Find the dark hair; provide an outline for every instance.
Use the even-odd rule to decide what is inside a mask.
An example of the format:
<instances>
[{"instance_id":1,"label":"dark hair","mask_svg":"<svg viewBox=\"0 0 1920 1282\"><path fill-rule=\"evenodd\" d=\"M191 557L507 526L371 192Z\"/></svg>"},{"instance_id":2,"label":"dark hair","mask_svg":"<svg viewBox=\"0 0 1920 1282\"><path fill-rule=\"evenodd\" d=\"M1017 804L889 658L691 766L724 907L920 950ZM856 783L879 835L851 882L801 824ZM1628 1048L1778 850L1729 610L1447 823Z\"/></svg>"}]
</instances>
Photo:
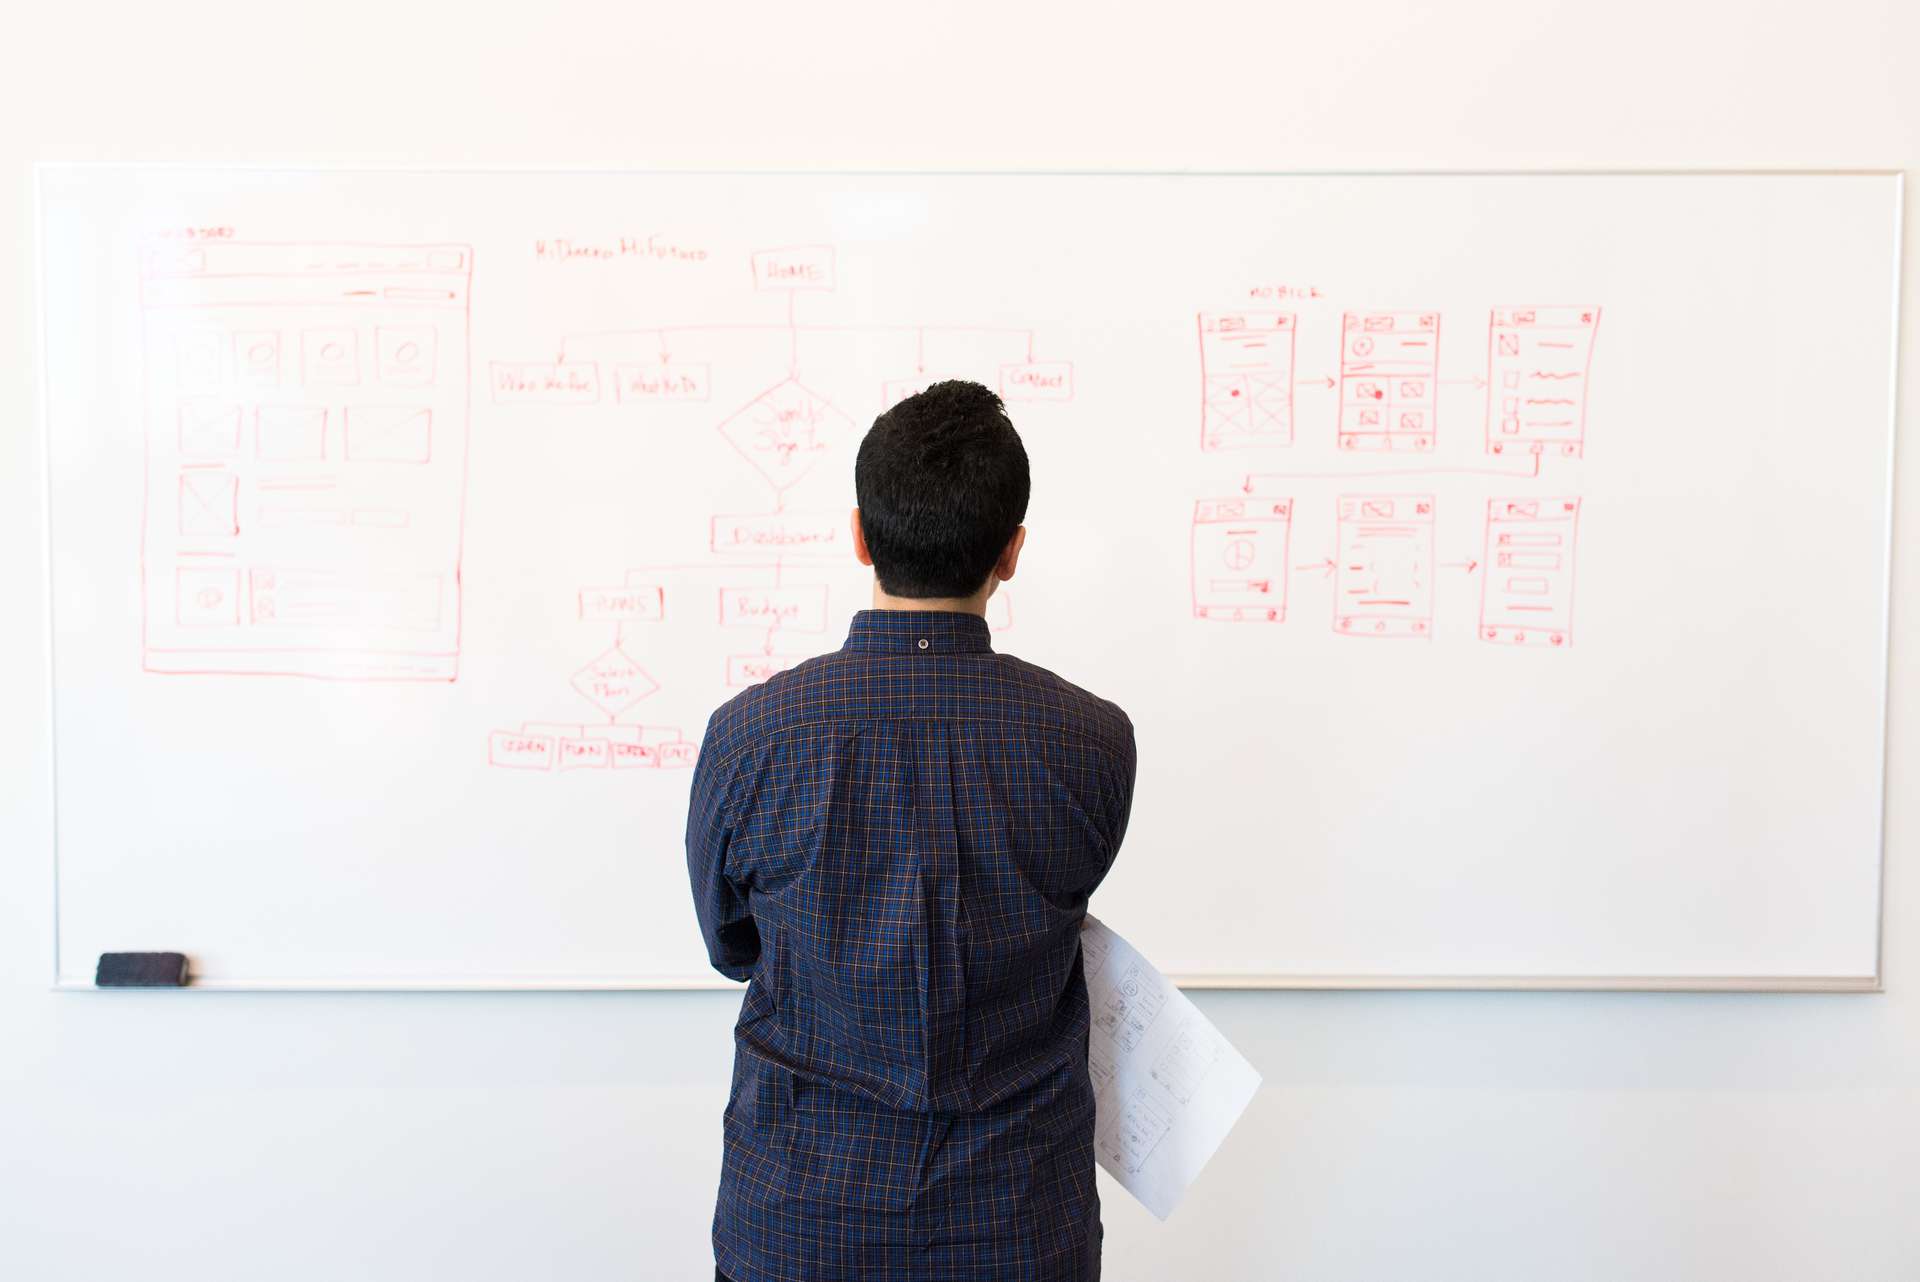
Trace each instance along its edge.
<instances>
[{"instance_id":1,"label":"dark hair","mask_svg":"<svg viewBox=\"0 0 1920 1282\"><path fill-rule=\"evenodd\" d=\"M998 394L975 381L951 380L936 383L879 414L860 444L855 465L855 486L863 533L882 591L903 598L958 598L979 591L1025 515L1030 492L1029 460Z\"/></svg>"}]
</instances>

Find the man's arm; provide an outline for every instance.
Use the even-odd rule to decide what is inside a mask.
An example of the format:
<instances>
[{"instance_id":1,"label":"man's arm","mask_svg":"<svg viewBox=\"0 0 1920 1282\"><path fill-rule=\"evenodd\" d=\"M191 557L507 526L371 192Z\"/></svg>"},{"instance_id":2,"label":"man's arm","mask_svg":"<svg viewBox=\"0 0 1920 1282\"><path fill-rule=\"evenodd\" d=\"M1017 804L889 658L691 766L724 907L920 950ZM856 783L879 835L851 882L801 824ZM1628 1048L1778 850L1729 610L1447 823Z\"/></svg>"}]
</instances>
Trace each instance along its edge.
<instances>
[{"instance_id":1,"label":"man's arm","mask_svg":"<svg viewBox=\"0 0 1920 1282\"><path fill-rule=\"evenodd\" d=\"M759 958L759 934L749 907L747 889L727 875L726 858L732 836L726 782L722 775L722 760L711 719L694 767L686 830L686 852L694 904L711 965L724 976L737 981L748 980Z\"/></svg>"},{"instance_id":2,"label":"man's arm","mask_svg":"<svg viewBox=\"0 0 1920 1282\"><path fill-rule=\"evenodd\" d=\"M1128 719L1124 741L1115 754L1110 766L1106 811L1108 844L1099 880L1104 880L1118 853L1129 823L1132 800L1137 774L1137 754L1132 724Z\"/></svg>"}]
</instances>

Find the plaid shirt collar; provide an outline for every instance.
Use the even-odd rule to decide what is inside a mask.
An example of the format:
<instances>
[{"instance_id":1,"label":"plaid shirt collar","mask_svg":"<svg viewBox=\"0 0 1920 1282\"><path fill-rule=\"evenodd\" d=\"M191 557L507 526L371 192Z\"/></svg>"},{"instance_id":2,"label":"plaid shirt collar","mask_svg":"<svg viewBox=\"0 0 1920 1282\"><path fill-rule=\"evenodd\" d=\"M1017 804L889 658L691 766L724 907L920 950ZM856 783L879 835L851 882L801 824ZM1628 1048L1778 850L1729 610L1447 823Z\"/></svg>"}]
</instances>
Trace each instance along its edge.
<instances>
[{"instance_id":1,"label":"plaid shirt collar","mask_svg":"<svg viewBox=\"0 0 1920 1282\"><path fill-rule=\"evenodd\" d=\"M850 652L904 654L989 653L992 649L987 621L980 615L957 611L864 609L855 613L843 649Z\"/></svg>"}]
</instances>

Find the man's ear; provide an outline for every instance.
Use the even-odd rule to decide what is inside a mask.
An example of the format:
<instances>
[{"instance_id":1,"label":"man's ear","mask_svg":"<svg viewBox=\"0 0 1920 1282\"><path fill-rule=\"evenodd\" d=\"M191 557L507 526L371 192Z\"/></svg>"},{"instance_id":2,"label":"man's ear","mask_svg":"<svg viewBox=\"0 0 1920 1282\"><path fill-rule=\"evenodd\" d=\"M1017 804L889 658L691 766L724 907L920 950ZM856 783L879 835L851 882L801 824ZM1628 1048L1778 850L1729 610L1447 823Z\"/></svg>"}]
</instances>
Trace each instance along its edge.
<instances>
[{"instance_id":1,"label":"man's ear","mask_svg":"<svg viewBox=\"0 0 1920 1282\"><path fill-rule=\"evenodd\" d=\"M1023 546L1026 532L1024 525L1020 525L1016 530L1001 554L994 568L994 577L1001 581L1009 580L1014 576L1019 556Z\"/></svg>"},{"instance_id":2,"label":"man's ear","mask_svg":"<svg viewBox=\"0 0 1920 1282\"><path fill-rule=\"evenodd\" d=\"M851 509L850 524L854 555L862 566L872 566L872 557L867 547L861 523L859 508Z\"/></svg>"}]
</instances>

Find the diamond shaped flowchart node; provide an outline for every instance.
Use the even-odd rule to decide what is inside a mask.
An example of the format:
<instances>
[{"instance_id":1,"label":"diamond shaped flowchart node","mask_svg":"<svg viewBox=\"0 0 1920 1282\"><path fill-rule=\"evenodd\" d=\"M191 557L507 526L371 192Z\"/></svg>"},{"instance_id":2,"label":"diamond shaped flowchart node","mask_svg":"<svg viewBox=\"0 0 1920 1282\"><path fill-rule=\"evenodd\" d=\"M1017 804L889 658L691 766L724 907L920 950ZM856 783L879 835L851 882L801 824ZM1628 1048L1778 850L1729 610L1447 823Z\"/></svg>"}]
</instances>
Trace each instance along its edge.
<instances>
[{"instance_id":1,"label":"diamond shaped flowchart node","mask_svg":"<svg viewBox=\"0 0 1920 1282\"><path fill-rule=\"evenodd\" d=\"M719 425L719 431L742 456L766 477L776 490L783 490L804 478L827 450L846 444L855 434L855 423L825 399L790 377L769 389Z\"/></svg>"},{"instance_id":2,"label":"diamond shaped flowchart node","mask_svg":"<svg viewBox=\"0 0 1920 1282\"><path fill-rule=\"evenodd\" d=\"M616 643L575 674L572 680L573 687L611 717L616 716L661 688L647 672Z\"/></svg>"}]
</instances>

